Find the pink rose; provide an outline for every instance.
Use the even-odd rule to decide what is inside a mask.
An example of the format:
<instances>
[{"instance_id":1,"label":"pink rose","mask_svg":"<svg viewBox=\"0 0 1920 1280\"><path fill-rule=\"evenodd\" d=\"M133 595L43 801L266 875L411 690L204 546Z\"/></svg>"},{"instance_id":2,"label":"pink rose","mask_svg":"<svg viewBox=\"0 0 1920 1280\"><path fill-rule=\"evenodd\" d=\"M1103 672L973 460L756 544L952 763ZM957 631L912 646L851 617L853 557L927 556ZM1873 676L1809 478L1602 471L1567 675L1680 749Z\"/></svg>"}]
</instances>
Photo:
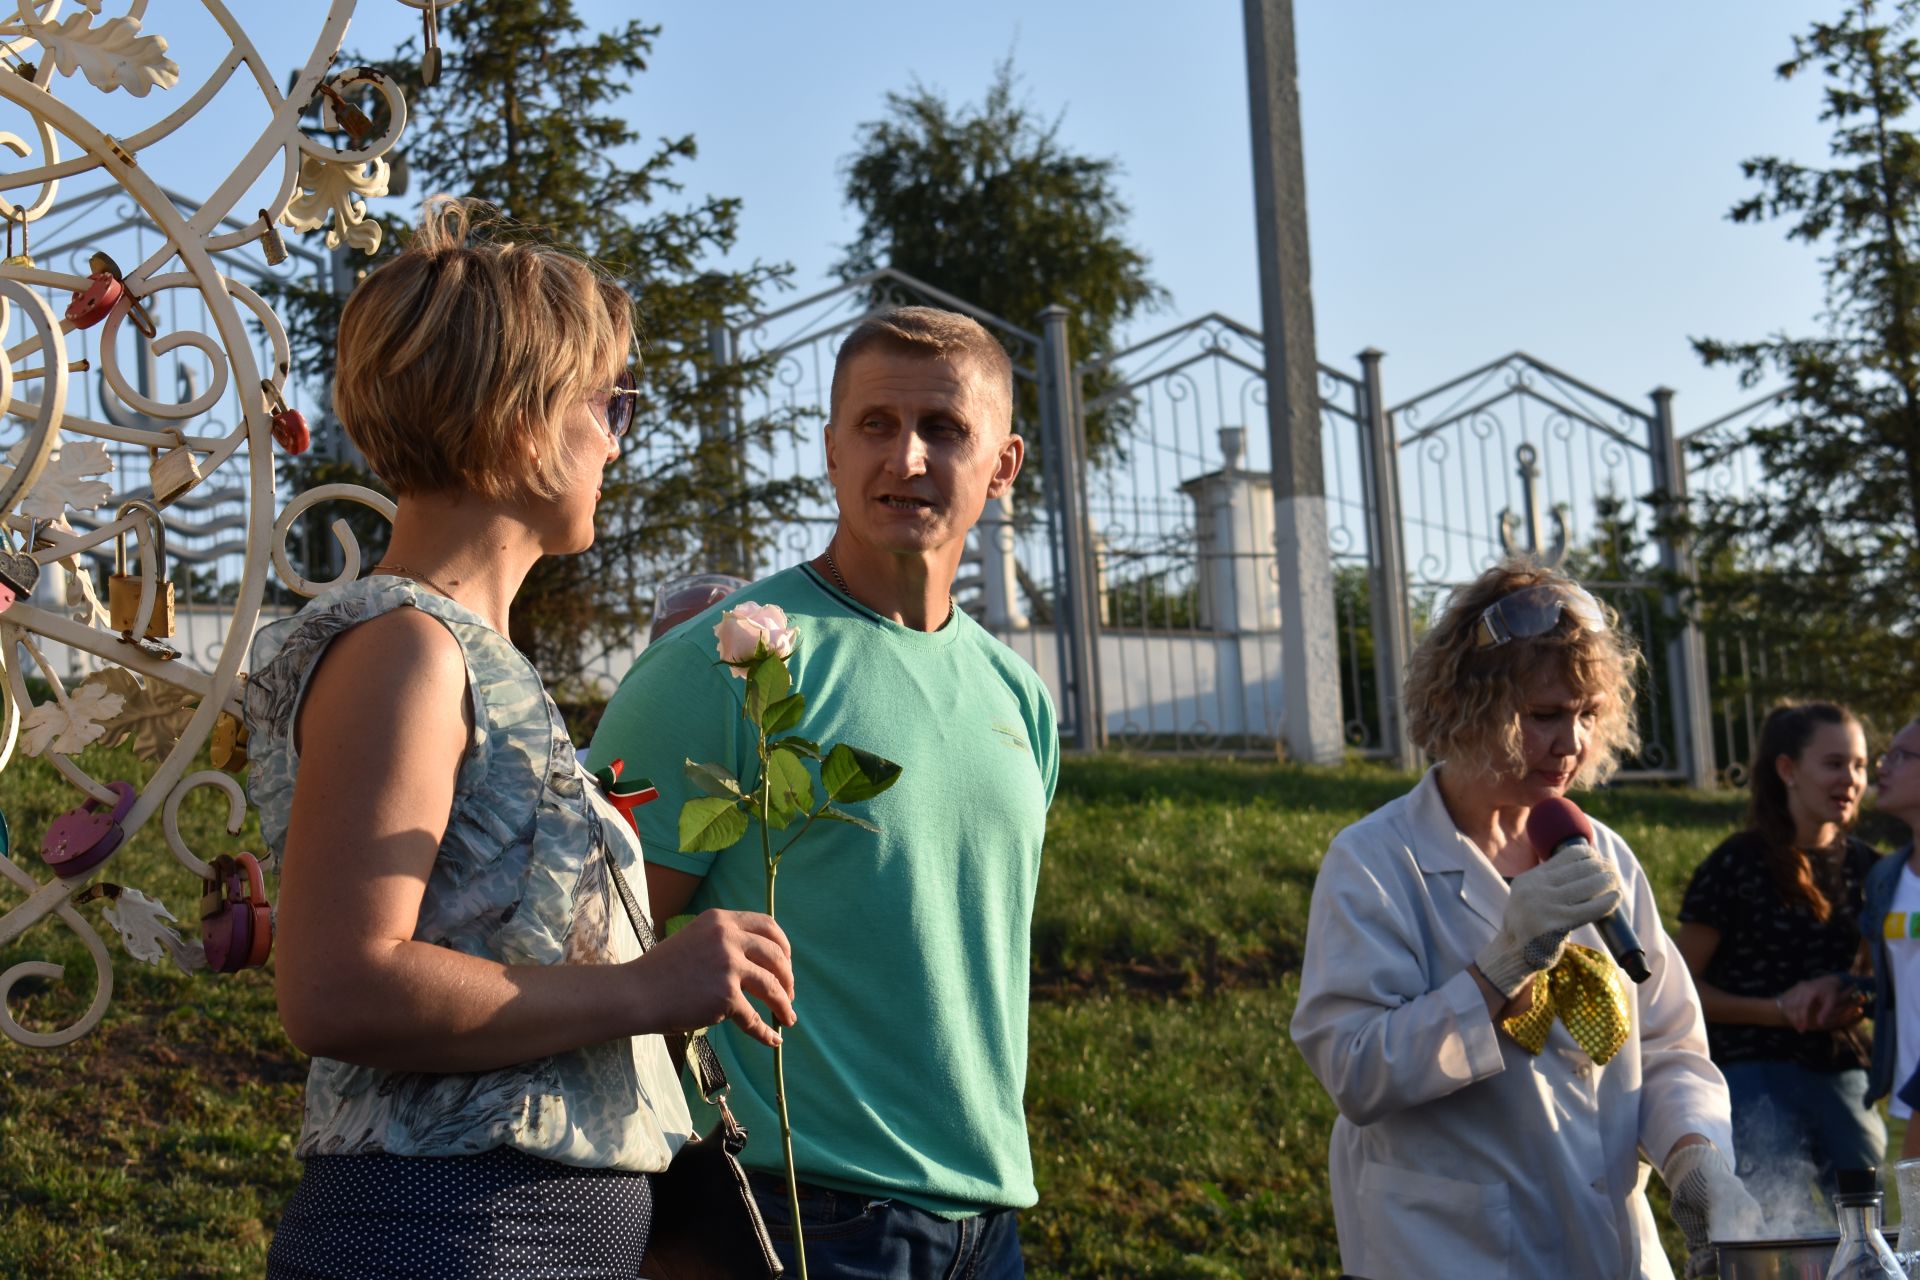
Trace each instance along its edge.
<instances>
[{"instance_id":1,"label":"pink rose","mask_svg":"<svg viewBox=\"0 0 1920 1280\"><path fill-rule=\"evenodd\" d=\"M790 626L781 607L748 601L725 612L714 628L720 659L731 666L734 675L744 678L747 673L745 665L757 657L769 655L784 659L793 653L798 634L797 629Z\"/></svg>"}]
</instances>

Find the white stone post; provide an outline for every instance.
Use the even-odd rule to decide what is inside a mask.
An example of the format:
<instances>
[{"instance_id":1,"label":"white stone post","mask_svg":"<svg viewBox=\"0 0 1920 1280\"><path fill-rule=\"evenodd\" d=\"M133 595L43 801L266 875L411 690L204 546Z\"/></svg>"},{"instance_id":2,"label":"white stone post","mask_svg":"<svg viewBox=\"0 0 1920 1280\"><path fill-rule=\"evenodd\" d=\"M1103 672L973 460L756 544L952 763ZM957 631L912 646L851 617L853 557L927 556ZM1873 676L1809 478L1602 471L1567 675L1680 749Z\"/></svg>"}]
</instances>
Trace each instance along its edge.
<instances>
[{"instance_id":1,"label":"white stone post","mask_svg":"<svg viewBox=\"0 0 1920 1280\"><path fill-rule=\"evenodd\" d=\"M1219 431L1224 467L1184 482L1181 488L1195 504L1199 564L1198 607L1200 625L1213 631L1236 634L1278 630L1282 622L1274 576L1274 505L1271 475L1243 469L1244 433L1243 427L1225 427Z\"/></svg>"},{"instance_id":2,"label":"white stone post","mask_svg":"<svg viewBox=\"0 0 1920 1280\"><path fill-rule=\"evenodd\" d=\"M981 569L984 606L983 624L994 633L1029 629L1030 621L1020 605L1012 501L1010 493L988 503L975 529Z\"/></svg>"}]
</instances>

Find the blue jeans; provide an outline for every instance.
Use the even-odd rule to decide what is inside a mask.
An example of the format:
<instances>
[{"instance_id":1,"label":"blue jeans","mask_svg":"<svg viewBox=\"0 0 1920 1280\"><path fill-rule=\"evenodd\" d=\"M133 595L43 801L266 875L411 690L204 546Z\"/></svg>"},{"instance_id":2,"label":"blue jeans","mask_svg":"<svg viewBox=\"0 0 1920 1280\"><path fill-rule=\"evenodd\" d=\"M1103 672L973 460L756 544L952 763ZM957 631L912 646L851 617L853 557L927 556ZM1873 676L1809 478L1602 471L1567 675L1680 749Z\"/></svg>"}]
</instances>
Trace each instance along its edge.
<instances>
[{"instance_id":1,"label":"blue jeans","mask_svg":"<svg viewBox=\"0 0 1920 1280\"><path fill-rule=\"evenodd\" d=\"M1882 1116L1865 1102L1869 1074L1863 1069L1821 1073L1781 1060L1730 1063L1721 1067L1730 1090L1738 1171L1743 1178L1785 1171L1794 1161L1807 1162L1830 1198L1834 1189L1835 1169L1877 1167L1884 1163L1887 1134Z\"/></svg>"},{"instance_id":2,"label":"blue jeans","mask_svg":"<svg viewBox=\"0 0 1920 1280\"><path fill-rule=\"evenodd\" d=\"M1022 1280L1025 1274L1014 1209L998 1209L953 1222L900 1202L801 1183L798 1195L810 1275L817 1280ZM798 1274L792 1250L791 1212L784 1178L749 1170L750 1183L776 1249L790 1276Z\"/></svg>"}]
</instances>

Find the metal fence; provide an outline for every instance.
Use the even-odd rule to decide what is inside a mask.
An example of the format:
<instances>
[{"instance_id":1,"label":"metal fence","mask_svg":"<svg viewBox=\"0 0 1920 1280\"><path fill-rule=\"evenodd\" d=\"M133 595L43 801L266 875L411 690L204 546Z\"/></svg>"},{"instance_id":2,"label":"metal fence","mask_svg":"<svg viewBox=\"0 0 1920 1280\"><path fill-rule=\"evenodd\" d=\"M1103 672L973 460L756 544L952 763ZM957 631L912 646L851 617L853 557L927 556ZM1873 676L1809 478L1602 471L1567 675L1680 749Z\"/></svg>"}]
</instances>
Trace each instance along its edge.
<instances>
[{"instance_id":1,"label":"metal fence","mask_svg":"<svg viewBox=\"0 0 1920 1280\"><path fill-rule=\"evenodd\" d=\"M1212 313L1080 366L1081 379L1102 389L1087 399L1084 417L1102 424L1085 481L1098 587L1102 691L1109 732L1116 740L1137 748L1271 751L1281 738L1281 618L1262 337L1257 330ZM1346 740L1356 751L1387 753L1369 610L1375 557L1368 389L1362 377L1322 365L1319 375L1330 545L1336 571L1336 611Z\"/></svg>"},{"instance_id":2,"label":"metal fence","mask_svg":"<svg viewBox=\"0 0 1920 1280\"><path fill-rule=\"evenodd\" d=\"M1637 702L1642 749L1622 772L1645 778L1684 779L1697 776L1700 745L1691 731L1692 679L1682 628L1659 573L1675 553L1653 531L1648 496L1670 489L1672 442L1667 394L1657 392L1644 410L1523 352L1515 352L1405 400L1391 410L1399 459L1410 592L1416 616L1427 617L1447 593L1508 555L1525 554L1571 571L1611 604L1648 659Z\"/></svg>"},{"instance_id":3,"label":"metal fence","mask_svg":"<svg viewBox=\"0 0 1920 1280\"><path fill-rule=\"evenodd\" d=\"M704 430L747 438L741 423L777 415L793 425L742 450L741 475L815 482L793 517L734 566L754 577L819 554L835 526L821 443L836 348L855 323L882 306L917 302L973 315L1008 349L1016 377L1015 426L1031 443L1028 471L1013 495L992 504L971 537L956 589L958 603L1035 667L1056 693L1064 736L1085 746L1266 753L1282 746L1282 628L1262 334L1224 315L1209 314L1075 366L1067 359L1069 314L1059 307L1017 324L898 272L878 271L711 333L721 360L765 360L772 374ZM1734 627L1695 626L1670 590L1688 568L1686 549L1655 531L1657 504L1718 487L1761 485L1751 453L1704 443L1731 438L1771 397L1679 438L1665 391L1633 404L1526 353L1514 353L1387 406L1379 352L1363 351L1350 368L1319 366L1318 390L1342 725L1351 752L1410 764L1398 702L1407 649L1447 593L1509 553L1525 551L1575 572L1612 603L1649 658L1639 700L1643 746L1629 776L1738 782L1760 709L1750 690L1791 655L1756 651ZM236 547L221 536L245 523L242 491L217 479L168 511L169 553L194 568L181 605L219 598ZM101 191L43 251L79 260L96 247L142 256L143 219ZM127 326L133 395L192 400L201 384L193 348L148 343ZM235 254L233 277L251 286L300 274L339 285L331 259L298 251L277 269ZM88 414L139 426L139 409L94 377L84 390ZM113 451L115 498L146 489L148 453L124 446ZM168 331L192 330L199 316L168 317ZM631 655L614 654L600 674L615 678ZM263 367L285 357L262 348Z\"/></svg>"}]
</instances>

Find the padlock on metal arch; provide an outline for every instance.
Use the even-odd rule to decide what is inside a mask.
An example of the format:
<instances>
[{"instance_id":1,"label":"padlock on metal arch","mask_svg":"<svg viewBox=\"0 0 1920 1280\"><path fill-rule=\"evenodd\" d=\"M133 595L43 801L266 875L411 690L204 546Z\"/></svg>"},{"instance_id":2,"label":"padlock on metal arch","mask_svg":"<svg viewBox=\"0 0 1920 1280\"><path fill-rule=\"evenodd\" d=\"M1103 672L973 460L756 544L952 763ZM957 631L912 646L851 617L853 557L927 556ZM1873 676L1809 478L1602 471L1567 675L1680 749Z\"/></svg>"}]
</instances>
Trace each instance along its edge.
<instances>
[{"instance_id":1,"label":"padlock on metal arch","mask_svg":"<svg viewBox=\"0 0 1920 1280\"><path fill-rule=\"evenodd\" d=\"M176 440L176 446L170 449L150 448L150 476L156 505L166 506L205 479L193 450L179 427L169 427L164 430Z\"/></svg>"},{"instance_id":2,"label":"padlock on metal arch","mask_svg":"<svg viewBox=\"0 0 1920 1280\"><path fill-rule=\"evenodd\" d=\"M165 531L159 510L145 499L133 499L122 504L116 513L116 521L137 510L145 514L154 553L155 573L155 595L151 613L144 631L145 638L159 640L171 637L175 629L175 587L166 574ZM115 571L108 581L108 607L110 626L121 634L121 640L131 642L143 596L144 576L128 572L124 530L116 539Z\"/></svg>"}]
</instances>

